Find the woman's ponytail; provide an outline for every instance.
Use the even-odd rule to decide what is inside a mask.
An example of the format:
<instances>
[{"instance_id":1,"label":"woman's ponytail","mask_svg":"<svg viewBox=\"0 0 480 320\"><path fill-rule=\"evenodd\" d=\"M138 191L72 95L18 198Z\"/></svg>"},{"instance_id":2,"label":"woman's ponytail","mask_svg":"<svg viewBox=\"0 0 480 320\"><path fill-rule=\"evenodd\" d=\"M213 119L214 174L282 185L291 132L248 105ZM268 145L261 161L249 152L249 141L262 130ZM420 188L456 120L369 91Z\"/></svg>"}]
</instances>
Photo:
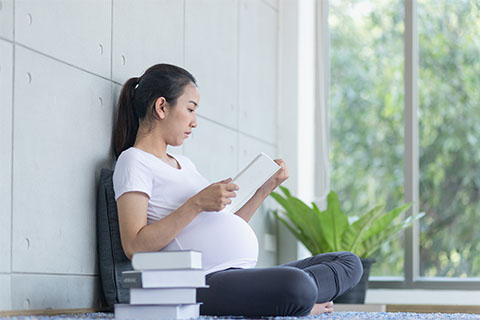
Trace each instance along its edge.
<instances>
[{"instance_id":1,"label":"woman's ponytail","mask_svg":"<svg viewBox=\"0 0 480 320\"><path fill-rule=\"evenodd\" d=\"M135 89L140 79L135 77L129 79L124 85L120 94L118 102L117 118L113 134L114 151L116 158L125 150L133 146L135 141L139 125L139 118L136 111L134 101Z\"/></svg>"}]
</instances>

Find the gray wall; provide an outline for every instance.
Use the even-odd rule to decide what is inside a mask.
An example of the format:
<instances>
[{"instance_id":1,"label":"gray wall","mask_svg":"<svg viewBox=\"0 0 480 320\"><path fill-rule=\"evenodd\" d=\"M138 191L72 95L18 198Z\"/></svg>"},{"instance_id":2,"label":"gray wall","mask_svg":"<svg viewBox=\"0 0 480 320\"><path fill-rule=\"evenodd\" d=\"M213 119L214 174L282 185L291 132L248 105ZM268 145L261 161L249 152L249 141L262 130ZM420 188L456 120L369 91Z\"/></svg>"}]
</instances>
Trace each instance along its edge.
<instances>
[{"instance_id":1,"label":"gray wall","mask_svg":"<svg viewBox=\"0 0 480 320\"><path fill-rule=\"evenodd\" d=\"M174 151L191 157L205 176L213 181L233 175L261 150L276 157L278 148L277 128L278 104L278 6L276 0L158 0L154 1L98 0L68 1L0 0L0 187L0 310L87 308L99 305L99 284L96 253L95 210L96 181L101 167L109 167L112 163L110 141L115 104L122 83L132 76L138 76L150 65L161 62L173 63L185 67L197 77L201 94L199 126L187 143ZM276 224L267 216L265 204L251 221L260 243L259 266L274 265L278 259L275 250ZM270 243L270 250L265 249L265 240Z\"/></svg>"}]
</instances>

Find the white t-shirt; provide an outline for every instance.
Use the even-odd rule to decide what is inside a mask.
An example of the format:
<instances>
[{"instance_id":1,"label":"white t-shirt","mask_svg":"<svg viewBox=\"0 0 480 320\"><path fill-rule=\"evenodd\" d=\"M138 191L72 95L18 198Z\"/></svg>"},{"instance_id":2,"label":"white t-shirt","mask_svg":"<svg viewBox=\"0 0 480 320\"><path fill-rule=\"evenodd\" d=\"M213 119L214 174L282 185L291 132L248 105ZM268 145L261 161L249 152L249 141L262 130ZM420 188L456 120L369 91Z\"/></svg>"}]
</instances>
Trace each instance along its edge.
<instances>
[{"instance_id":1,"label":"white t-shirt","mask_svg":"<svg viewBox=\"0 0 480 320\"><path fill-rule=\"evenodd\" d=\"M153 155L133 147L122 152L116 164L113 177L114 190L116 199L126 192L137 191L147 194L149 198L147 217L147 225L165 217L182 205L190 198L210 184L197 170L191 160L182 155L173 155L180 165L181 169L176 169ZM163 250L196 250L202 252L202 262L207 274L232 267L245 268L255 268L258 256L258 242L254 232L245 220L236 215L221 211L219 212L200 212Z\"/></svg>"}]
</instances>

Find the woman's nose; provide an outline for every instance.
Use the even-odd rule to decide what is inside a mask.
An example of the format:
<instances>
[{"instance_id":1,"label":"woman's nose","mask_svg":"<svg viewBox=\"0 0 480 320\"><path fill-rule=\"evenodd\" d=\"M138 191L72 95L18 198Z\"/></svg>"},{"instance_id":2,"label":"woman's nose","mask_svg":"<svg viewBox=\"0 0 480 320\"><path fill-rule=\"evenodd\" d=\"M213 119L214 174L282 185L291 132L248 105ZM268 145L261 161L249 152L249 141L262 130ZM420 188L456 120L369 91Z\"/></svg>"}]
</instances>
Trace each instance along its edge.
<instances>
[{"instance_id":1,"label":"woman's nose","mask_svg":"<svg viewBox=\"0 0 480 320\"><path fill-rule=\"evenodd\" d=\"M192 128L196 128L198 124L196 116L194 116L196 117L192 120L191 125Z\"/></svg>"}]
</instances>

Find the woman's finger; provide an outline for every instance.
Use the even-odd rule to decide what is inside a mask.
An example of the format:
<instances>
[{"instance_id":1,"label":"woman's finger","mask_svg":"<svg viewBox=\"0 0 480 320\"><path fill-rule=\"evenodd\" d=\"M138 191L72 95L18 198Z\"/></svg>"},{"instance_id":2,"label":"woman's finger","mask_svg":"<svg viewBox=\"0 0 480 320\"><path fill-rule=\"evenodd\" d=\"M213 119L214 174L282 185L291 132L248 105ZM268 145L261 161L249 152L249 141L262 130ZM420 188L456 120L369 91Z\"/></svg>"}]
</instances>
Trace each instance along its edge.
<instances>
[{"instance_id":1,"label":"woman's finger","mask_svg":"<svg viewBox=\"0 0 480 320\"><path fill-rule=\"evenodd\" d=\"M228 191L232 191L239 190L239 186L237 184L233 183L228 183L226 186L226 190Z\"/></svg>"},{"instance_id":2,"label":"woman's finger","mask_svg":"<svg viewBox=\"0 0 480 320\"><path fill-rule=\"evenodd\" d=\"M233 198L236 197L236 193L234 192L227 192L225 195L225 197L229 198Z\"/></svg>"},{"instance_id":3,"label":"woman's finger","mask_svg":"<svg viewBox=\"0 0 480 320\"><path fill-rule=\"evenodd\" d=\"M231 176L230 178L225 179L217 182L219 184L227 184L231 182L232 180Z\"/></svg>"}]
</instances>

